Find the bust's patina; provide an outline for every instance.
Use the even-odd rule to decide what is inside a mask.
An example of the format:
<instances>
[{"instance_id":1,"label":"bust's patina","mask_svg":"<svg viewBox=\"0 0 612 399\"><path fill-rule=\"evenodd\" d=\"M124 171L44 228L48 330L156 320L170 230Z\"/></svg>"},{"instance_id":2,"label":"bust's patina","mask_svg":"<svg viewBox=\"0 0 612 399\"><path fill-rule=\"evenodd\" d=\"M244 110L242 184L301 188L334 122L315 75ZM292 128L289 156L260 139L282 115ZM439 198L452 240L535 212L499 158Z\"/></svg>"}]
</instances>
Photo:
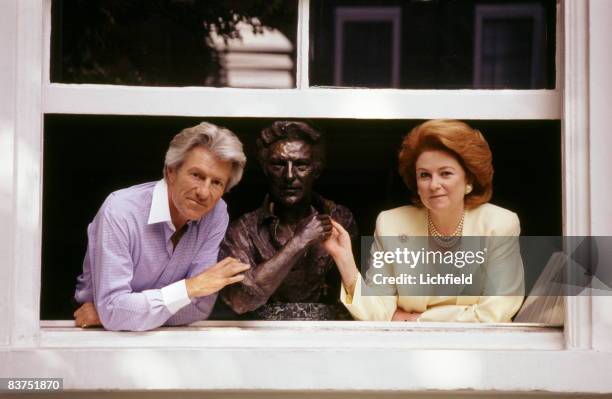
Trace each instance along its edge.
<instances>
[{"instance_id":1,"label":"bust's patina","mask_svg":"<svg viewBox=\"0 0 612 399\"><path fill-rule=\"evenodd\" d=\"M344 226L354 239L357 235L357 228L352 214L347 208L322 197L312 190L325 165L325 146L322 134L305 122L287 121L278 121L262 130L257 141L258 159L268 183L268 192L261 207L240 217L231 224L221 245L220 257L231 256L251 265L242 282L227 287L221 293L222 300L236 313L249 315L254 318L273 320L314 320L345 319L349 316L339 302L340 278L335 264L321 244L331 233L331 218Z\"/></svg>"}]
</instances>

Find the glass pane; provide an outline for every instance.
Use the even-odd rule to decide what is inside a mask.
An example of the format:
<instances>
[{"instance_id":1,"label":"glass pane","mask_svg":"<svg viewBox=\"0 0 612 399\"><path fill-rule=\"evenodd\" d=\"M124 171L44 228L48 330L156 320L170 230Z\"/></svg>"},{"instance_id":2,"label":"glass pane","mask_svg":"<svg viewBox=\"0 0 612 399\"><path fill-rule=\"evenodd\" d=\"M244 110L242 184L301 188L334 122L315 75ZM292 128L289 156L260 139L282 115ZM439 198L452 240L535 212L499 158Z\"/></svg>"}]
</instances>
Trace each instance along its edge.
<instances>
[{"instance_id":1,"label":"glass pane","mask_svg":"<svg viewBox=\"0 0 612 399\"><path fill-rule=\"evenodd\" d=\"M87 227L108 194L118 189L161 178L164 155L170 139L181 129L201 122L202 118L75 115L46 115L44 134L43 230L41 319L71 319L73 310L71 302L77 276L81 271L87 240ZM314 188L322 196L349 208L355 217L360 235L372 235L378 212L407 204L411 195L397 172L397 152L403 136L422 120L374 120L318 119L311 122L326 134L327 159L326 166ZM485 135L492 151L495 171L492 203L513 210L520 216L522 236L558 236L562 234L561 185L561 121L495 121L473 120L467 122ZM260 207L267 192L267 184L256 156L256 139L261 129L271 123L272 119L248 118L206 118L209 122L228 127L238 135L244 144L248 161L242 181L224 197L232 219Z\"/></svg>"},{"instance_id":2,"label":"glass pane","mask_svg":"<svg viewBox=\"0 0 612 399\"><path fill-rule=\"evenodd\" d=\"M312 0L311 5L311 17L310 82L312 86L335 86L393 88L452 89L468 88L483 89L553 89L555 85L555 34L556 0L526 0L521 2L493 0Z\"/></svg>"},{"instance_id":3,"label":"glass pane","mask_svg":"<svg viewBox=\"0 0 612 399\"><path fill-rule=\"evenodd\" d=\"M52 23L51 82L163 86L204 86L227 87L295 88L295 65L297 13L297 0L244 0L238 1L202 0L53 0Z\"/></svg>"}]
</instances>

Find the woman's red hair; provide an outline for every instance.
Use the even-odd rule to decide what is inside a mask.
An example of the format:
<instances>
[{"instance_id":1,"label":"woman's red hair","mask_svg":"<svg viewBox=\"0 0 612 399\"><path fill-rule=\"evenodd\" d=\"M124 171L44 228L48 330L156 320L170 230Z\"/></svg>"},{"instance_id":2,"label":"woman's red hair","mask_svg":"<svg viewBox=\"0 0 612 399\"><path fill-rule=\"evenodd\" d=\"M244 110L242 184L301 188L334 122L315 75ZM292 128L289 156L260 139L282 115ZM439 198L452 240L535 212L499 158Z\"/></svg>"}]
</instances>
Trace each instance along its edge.
<instances>
[{"instance_id":1,"label":"woman's red hair","mask_svg":"<svg viewBox=\"0 0 612 399\"><path fill-rule=\"evenodd\" d=\"M465 196L465 207L469 209L474 208L489 201L492 195L492 181L493 175L492 156L489 146L482 134L465 123L455 120L430 120L415 127L403 140L399 154L399 172L407 186L416 194L413 199L416 206L423 206L417 193L416 171L415 164L421 153L427 150L437 150L445 152L456 158L465 171L467 182L473 185L472 191Z\"/></svg>"}]
</instances>

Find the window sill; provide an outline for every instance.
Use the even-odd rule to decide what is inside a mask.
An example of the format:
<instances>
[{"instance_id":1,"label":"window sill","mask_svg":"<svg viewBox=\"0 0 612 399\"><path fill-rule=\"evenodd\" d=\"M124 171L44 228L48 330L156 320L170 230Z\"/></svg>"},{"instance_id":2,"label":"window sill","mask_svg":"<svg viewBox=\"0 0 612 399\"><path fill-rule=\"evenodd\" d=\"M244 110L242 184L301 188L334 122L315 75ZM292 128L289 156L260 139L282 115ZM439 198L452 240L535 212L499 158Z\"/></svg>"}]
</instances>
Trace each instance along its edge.
<instances>
[{"instance_id":1,"label":"window sill","mask_svg":"<svg viewBox=\"0 0 612 399\"><path fill-rule=\"evenodd\" d=\"M519 325L439 323L309 322L202 322L188 327L162 328L148 332L107 332L100 329L81 329L73 327L71 321L50 322L42 321L37 348L0 348L0 375L62 377L65 390L159 390L252 392L257 391L354 392L420 392L428 390L456 391L463 390L526 392L534 391L599 393L612 391L612 381L609 377L612 353L563 349L563 333L561 329L534 325Z\"/></svg>"},{"instance_id":2,"label":"window sill","mask_svg":"<svg viewBox=\"0 0 612 399\"><path fill-rule=\"evenodd\" d=\"M239 348L346 349L357 348L380 349L460 349L489 350L493 349L512 350L561 350L565 347L562 327L539 324L469 323L419 323L328 321L205 321L182 327L163 327L149 332L110 332L100 328L84 329L74 327L73 321L41 321L39 345L44 348L132 348L151 347L174 348Z\"/></svg>"}]
</instances>

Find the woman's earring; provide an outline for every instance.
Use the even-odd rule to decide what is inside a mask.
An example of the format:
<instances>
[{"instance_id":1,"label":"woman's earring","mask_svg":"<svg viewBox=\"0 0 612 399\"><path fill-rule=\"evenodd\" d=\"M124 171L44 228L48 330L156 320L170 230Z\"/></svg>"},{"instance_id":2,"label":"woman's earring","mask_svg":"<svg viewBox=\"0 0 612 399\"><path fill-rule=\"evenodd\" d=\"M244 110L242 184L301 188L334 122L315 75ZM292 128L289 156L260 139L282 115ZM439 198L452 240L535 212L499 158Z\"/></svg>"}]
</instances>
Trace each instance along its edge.
<instances>
[{"instance_id":1,"label":"woman's earring","mask_svg":"<svg viewBox=\"0 0 612 399\"><path fill-rule=\"evenodd\" d=\"M471 184L467 184L465 188L465 195L467 195L471 193L473 189L473 186Z\"/></svg>"}]
</instances>

